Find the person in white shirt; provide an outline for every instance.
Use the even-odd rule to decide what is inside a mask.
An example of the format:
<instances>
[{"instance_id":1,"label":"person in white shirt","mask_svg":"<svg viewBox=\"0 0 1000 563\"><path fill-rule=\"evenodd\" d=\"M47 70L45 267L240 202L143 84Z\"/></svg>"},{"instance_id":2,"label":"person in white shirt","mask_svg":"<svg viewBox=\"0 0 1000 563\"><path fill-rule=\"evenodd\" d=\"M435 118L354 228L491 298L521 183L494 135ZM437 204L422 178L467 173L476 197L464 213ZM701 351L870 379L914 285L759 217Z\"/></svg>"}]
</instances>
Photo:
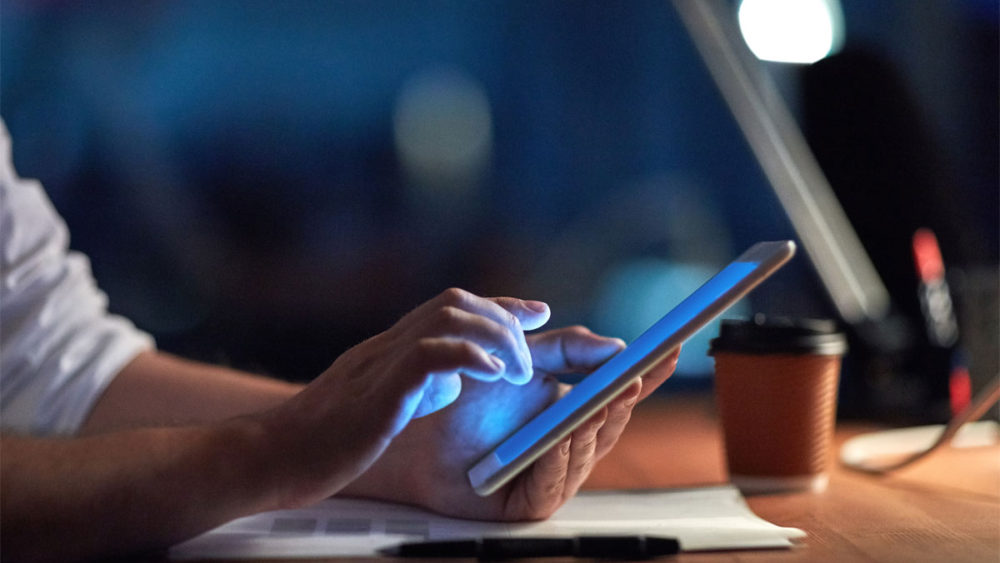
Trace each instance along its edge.
<instances>
[{"instance_id":1,"label":"person in white shirt","mask_svg":"<svg viewBox=\"0 0 1000 563\"><path fill-rule=\"evenodd\" d=\"M596 461L609 451L623 431L634 405L669 377L676 363L675 353L503 489L486 498L476 496L464 476L465 470L500 438L494 432L512 430L566 390L550 374L590 371L623 347L621 340L600 337L580 326L526 334L546 323L550 312L544 303L507 297L485 298L451 288L416 308L392 327L348 350L307 387L181 359L157 350L152 338L122 318L110 315L84 256L70 251L68 230L37 182L19 178L13 168L8 131L0 122L0 527L3 531L0 555L4 560L71 561L132 554L161 549L237 517L265 510L302 506L338 494L405 502L457 517L503 520L545 519L577 491ZM501 430L478 423L486 412L501 409L508 415Z\"/></svg>"}]
</instances>

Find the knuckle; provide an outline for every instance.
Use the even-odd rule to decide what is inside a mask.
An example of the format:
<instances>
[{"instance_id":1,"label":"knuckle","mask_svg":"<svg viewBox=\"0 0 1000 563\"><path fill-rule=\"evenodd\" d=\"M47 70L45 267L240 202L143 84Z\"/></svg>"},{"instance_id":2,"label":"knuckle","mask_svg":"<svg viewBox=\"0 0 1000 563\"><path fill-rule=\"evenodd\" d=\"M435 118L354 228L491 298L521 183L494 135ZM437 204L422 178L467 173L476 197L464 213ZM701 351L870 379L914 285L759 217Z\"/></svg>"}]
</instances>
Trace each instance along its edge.
<instances>
[{"instance_id":1,"label":"knuckle","mask_svg":"<svg viewBox=\"0 0 1000 563\"><path fill-rule=\"evenodd\" d=\"M626 412L617 417L616 415L615 420L609 422L602 430L607 429L601 433L600 436L607 436L614 440L616 440L622 435L631 419L631 412Z\"/></svg>"},{"instance_id":2,"label":"knuckle","mask_svg":"<svg viewBox=\"0 0 1000 563\"><path fill-rule=\"evenodd\" d=\"M500 322L507 328L511 330L520 330L521 326L520 322L517 316L505 308L501 307L500 310Z\"/></svg>"},{"instance_id":3,"label":"knuckle","mask_svg":"<svg viewBox=\"0 0 1000 563\"><path fill-rule=\"evenodd\" d=\"M638 404L642 391L645 385L644 380L640 378L619 395L618 399L611 404L617 404L618 410L630 413L633 408Z\"/></svg>"},{"instance_id":4,"label":"knuckle","mask_svg":"<svg viewBox=\"0 0 1000 563\"><path fill-rule=\"evenodd\" d=\"M570 467L570 472L578 474L588 474L592 469L595 463L595 459L593 455L582 456L582 459L576 459L571 462ZM588 451L592 451L596 443L597 442L587 443Z\"/></svg>"},{"instance_id":5,"label":"knuckle","mask_svg":"<svg viewBox=\"0 0 1000 563\"><path fill-rule=\"evenodd\" d=\"M416 341L409 352L407 364L417 371L422 372L429 372L454 367L458 365L471 362L477 354L477 348L475 344L466 340L446 341L430 338L421 338Z\"/></svg>"},{"instance_id":6,"label":"knuckle","mask_svg":"<svg viewBox=\"0 0 1000 563\"><path fill-rule=\"evenodd\" d=\"M453 306L459 306L468 301L471 294L465 290L455 287L451 287L442 292L441 296L444 302Z\"/></svg>"},{"instance_id":7,"label":"knuckle","mask_svg":"<svg viewBox=\"0 0 1000 563\"><path fill-rule=\"evenodd\" d=\"M586 441L592 440L596 434L609 420L611 416L610 411L611 409L603 408L590 419L590 424L585 427L585 430L587 434Z\"/></svg>"},{"instance_id":8,"label":"knuckle","mask_svg":"<svg viewBox=\"0 0 1000 563\"><path fill-rule=\"evenodd\" d=\"M447 305L437 310L435 314L435 322L436 326L444 328L447 327L453 327L460 322L461 310L451 305Z\"/></svg>"},{"instance_id":9,"label":"knuckle","mask_svg":"<svg viewBox=\"0 0 1000 563\"><path fill-rule=\"evenodd\" d=\"M519 318L515 315L509 311L505 310L505 319L509 325L517 329L521 329L521 324Z\"/></svg>"},{"instance_id":10,"label":"knuckle","mask_svg":"<svg viewBox=\"0 0 1000 563\"><path fill-rule=\"evenodd\" d=\"M409 359L408 364L419 370L424 370L431 364L436 354L437 345L433 340L426 338L422 338L413 343L408 355Z\"/></svg>"},{"instance_id":11,"label":"knuckle","mask_svg":"<svg viewBox=\"0 0 1000 563\"><path fill-rule=\"evenodd\" d=\"M567 439L562 441L559 445L558 451L562 457L569 457L571 449L572 444L571 440Z\"/></svg>"},{"instance_id":12,"label":"knuckle","mask_svg":"<svg viewBox=\"0 0 1000 563\"><path fill-rule=\"evenodd\" d=\"M607 415L607 424L617 426L623 426L627 424L631 418L632 408L634 405L634 401L624 403L623 408L615 409Z\"/></svg>"},{"instance_id":13,"label":"knuckle","mask_svg":"<svg viewBox=\"0 0 1000 563\"><path fill-rule=\"evenodd\" d=\"M565 488L565 478L555 481L554 481L546 485L544 489L544 496L550 498L556 498L560 497Z\"/></svg>"},{"instance_id":14,"label":"knuckle","mask_svg":"<svg viewBox=\"0 0 1000 563\"><path fill-rule=\"evenodd\" d=\"M475 357L478 349L477 345L470 341L466 340L461 340L455 343L455 354L464 361L467 361Z\"/></svg>"}]
</instances>

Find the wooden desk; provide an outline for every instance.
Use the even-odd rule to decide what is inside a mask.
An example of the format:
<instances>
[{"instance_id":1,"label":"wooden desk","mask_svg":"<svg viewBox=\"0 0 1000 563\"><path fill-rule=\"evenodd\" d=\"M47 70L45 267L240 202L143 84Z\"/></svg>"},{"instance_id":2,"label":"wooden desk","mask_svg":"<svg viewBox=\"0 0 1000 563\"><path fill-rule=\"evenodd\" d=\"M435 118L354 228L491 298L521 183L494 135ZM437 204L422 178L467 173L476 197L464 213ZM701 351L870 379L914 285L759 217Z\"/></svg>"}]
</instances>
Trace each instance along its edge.
<instances>
[{"instance_id":1,"label":"wooden desk","mask_svg":"<svg viewBox=\"0 0 1000 563\"><path fill-rule=\"evenodd\" d=\"M747 497L751 508L760 516L776 524L801 528L809 534L800 547L789 550L740 551L705 553L687 553L663 560L684 563L741 562L948 562L1000 562L1000 445L995 447L963 450L948 449L890 477L874 477L834 468L828 490L821 494L802 493ZM684 397L653 397L638 406L630 424L615 450L597 466L585 487L591 489L662 488L718 484L726 481L721 438L710 396ZM838 429L838 441L876 427L842 424ZM547 563L569 563L574 559L538 559ZM412 563L413 559L396 559Z\"/></svg>"},{"instance_id":2,"label":"wooden desk","mask_svg":"<svg viewBox=\"0 0 1000 563\"><path fill-rule=\"evenodd\" d=\"M801 547L787 551L748 551L721 553L684 553L675 560L681 562L803 561L1000 562L1000 446L961 450L948 448L921 462L887 477L874 477L839 468L833 469L829 488L822 494L803 493L746 497L756 514L778 525L802 528L809 534ZM670 487L724 483L725 469L720 432L710 398L654 398L636 408L632 422L610 458L600 463L587 483L587 488ZM841 423L837 432L838 444L856 433L876 429L872 426Z\"/></svg>"}]
</instances>

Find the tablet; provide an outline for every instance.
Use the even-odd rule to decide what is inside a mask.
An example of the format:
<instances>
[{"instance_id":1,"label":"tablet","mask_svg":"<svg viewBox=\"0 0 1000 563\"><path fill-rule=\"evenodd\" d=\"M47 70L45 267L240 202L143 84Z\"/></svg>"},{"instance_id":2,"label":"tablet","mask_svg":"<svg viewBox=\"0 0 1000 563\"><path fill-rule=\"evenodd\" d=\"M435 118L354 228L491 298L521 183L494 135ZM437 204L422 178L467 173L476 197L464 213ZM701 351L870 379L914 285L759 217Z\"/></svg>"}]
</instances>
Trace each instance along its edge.
<instances>
[{"instance_id":1,"label":"tablet","mask_svg":"<svg viewBox=\"0 0 1000 563\"><path fill-rule=\"evenodd\" d=\"M792 257L796 249L794 241L758 242L696 290L625 348L577 384L566 394L515 431L468 470L468 477L475 491L482 497L493 493L586 420L695 333L758 285Z\"/></svg>"}]
</instances>

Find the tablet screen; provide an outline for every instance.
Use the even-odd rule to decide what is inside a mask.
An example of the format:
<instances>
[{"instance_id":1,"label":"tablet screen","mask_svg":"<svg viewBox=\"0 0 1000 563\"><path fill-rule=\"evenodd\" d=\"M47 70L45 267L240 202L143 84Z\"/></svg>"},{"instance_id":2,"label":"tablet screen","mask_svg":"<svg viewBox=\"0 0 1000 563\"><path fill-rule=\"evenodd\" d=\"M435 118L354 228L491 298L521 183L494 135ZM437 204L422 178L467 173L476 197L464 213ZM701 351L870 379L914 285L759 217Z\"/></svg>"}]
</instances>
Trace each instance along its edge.
<instances>
[{"instance_id":1,"label":"tablet screen","mask_svg":"<svg viewBox=\"0 0 1000 563\"><path fill-rule=\"evenodd\" d=\"M580 408L615 380L619 375L649 354L667 338L690 322L709 305L743 280L758 266L758 262L733 262L693 293L641 335L626 348L572 388L565 396L538 415L497 447L495 453L501 463L506 464L514 460L574 411Z\"/></svg>"}]
</instances>

